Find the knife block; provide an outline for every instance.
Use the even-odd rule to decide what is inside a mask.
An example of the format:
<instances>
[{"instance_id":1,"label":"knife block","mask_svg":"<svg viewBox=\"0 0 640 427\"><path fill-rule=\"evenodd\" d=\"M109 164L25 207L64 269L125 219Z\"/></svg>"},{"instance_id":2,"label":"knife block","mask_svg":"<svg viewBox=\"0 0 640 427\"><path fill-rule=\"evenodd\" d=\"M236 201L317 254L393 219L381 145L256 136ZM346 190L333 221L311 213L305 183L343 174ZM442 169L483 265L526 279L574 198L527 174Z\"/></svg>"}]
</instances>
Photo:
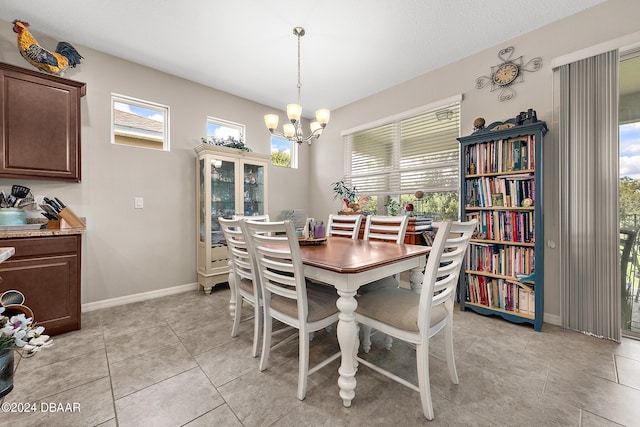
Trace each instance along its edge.
<instances>
[{"instance_id":1,"label":"knife block","mask_svg":"<svg viewBox=\"0 0 640 427\"><path fill-rule=\"evenodd\" d=\"M60 220L50 220L48 224L48 228L85 228L85 224L83 220L74 213L69 207L66 207L58 213Z\"/></svg>"}]
</instances>

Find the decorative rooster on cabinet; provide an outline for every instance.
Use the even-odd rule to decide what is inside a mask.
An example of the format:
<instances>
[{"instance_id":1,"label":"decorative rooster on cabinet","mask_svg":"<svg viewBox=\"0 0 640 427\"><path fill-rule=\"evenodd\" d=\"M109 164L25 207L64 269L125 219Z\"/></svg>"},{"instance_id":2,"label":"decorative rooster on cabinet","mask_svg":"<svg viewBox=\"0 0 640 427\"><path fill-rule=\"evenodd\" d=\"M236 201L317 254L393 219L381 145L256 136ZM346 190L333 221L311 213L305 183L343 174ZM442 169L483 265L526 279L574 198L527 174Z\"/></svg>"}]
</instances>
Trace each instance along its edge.
<instances>
[{"instance_id":1,"label":"decorative rooster on cabinet","mask_svg":"<svg viewBox=\"0 0 640 427\"><path fill-rule=\"evenodd\" d=\"M15 20L13 30L17 35L18 48L21 54L27 61L40 70L57 75L63 75L64 71L69 67L75 68L80 62L83 57L78 52L72 45L66 42L58 42L55 52L49 51L42 47L26 28L30 25L25 21Z\"/></svg>"}]
</instances>

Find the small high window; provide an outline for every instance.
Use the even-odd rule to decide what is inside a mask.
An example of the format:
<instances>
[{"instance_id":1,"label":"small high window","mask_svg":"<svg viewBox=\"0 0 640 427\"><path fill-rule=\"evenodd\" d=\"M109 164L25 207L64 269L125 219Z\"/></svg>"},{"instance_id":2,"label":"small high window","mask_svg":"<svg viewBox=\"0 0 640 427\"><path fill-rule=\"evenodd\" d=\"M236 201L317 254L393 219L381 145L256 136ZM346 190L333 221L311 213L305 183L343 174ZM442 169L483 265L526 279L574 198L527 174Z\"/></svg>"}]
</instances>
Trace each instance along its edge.
<instances>
[{"instance_id":1,"label":"small high window","mask_svg":"<svg viewBox=\"0 0 640 427\"><path fill-rule=\"evenodd\" d=\"M169 107L159 104L122 95L112 94L111 98L112 110L112 129L111 142L115 144L169 151Z\"/></svg>"},{"instance_id":2,"label":"small high window","mask_svg":"<svg viewBox=\"0 0 640 427\"><path fill-rule=\"evenodd\" d=\"M207 137L218 143L245 143L244 139L245 137L245 125L213 117L207 117Z\"/></svg>"},{"instance_id":3,"label":"small high window","mask_svg":"<svg viewBox=\"0 0 640 427\"><path fill-rule=\"evenodd\" d=\"M298 148L297 144L288 140L279 138L272 136L271 139L271 161L272 165L290 168L297 168L297 158Z\"/></svg>"}]
</instances>

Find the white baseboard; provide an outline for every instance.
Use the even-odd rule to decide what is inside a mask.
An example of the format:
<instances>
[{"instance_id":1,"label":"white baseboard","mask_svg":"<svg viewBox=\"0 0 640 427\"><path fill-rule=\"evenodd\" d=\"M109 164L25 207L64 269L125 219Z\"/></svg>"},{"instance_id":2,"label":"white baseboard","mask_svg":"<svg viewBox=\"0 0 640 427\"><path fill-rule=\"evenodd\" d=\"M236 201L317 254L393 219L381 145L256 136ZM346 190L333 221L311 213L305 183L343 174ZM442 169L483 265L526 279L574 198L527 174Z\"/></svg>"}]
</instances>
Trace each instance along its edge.
<instances>
[{"instance_id":1,"label":"white baseboard","mask_svg":"<svg viewBox=\"0 0 640 427\"><path fill-rule=\"evenodd\" d=\"M106 308L137 302L143 301L160 297L182 293L198 289L198 283L192 283L168 288L135 294L104 300L83 304L82 303L81 312L88 312L100 309Z\"/></svg>"},{"instance_id":2,"label":"white baseboard","mask_svg":"<svg viewBox=\"0 0 640 427\"><path fill-rule=\"evenodd\" d=\"M558 315L553 315L548 313L544 313L543 320L545 323L549 323L557 326L561 326L561 317Z\"/></svg>"}]
</instances>

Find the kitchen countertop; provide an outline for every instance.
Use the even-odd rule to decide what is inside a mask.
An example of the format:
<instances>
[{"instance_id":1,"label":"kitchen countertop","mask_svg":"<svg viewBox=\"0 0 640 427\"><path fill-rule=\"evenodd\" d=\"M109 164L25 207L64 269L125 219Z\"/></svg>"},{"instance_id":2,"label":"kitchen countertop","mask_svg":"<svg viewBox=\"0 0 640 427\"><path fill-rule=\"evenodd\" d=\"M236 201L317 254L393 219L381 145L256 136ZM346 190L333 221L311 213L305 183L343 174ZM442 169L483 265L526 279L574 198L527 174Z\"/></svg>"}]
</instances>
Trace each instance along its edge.
<instances>
[{"instance_id":1,"label":"kitchen countertop","mask_svg":"<svg viewBox=\"0 0 640 427\"><path fill-rule=\"evenodd\" d=\"M86 231L86 227L64 228L54 228L32 229L27 227L21 230L19 226L9 230L0 228L0 239L22 238L27 237L40 237L64 235L70 235L81 234ZM36 221L29 221L28 226L32 226L35 224L41 224L46 225L46 219L44 222Z\"/></svg>"}]
</instances>

